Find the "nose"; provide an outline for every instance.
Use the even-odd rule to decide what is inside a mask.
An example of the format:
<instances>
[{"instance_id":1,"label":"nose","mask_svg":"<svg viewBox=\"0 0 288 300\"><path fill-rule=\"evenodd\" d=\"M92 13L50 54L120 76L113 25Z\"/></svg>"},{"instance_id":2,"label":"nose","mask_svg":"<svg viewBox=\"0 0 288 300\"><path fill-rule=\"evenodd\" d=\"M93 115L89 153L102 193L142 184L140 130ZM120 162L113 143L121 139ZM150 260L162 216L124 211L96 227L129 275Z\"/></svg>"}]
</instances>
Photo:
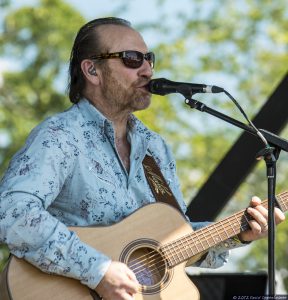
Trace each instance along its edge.
<instances>
[{"instance_id":1,"label":"nose","mask_svg":"<svg viewBox=\"0 0 288 300\"><path fill-rule=\"evenodd\" d=\"M151 66L148 61L144 59L142 66L139 68L138 73L139 76L144 77L151 78L153 75L153 70Z\"/></svg>"}]
</instances>

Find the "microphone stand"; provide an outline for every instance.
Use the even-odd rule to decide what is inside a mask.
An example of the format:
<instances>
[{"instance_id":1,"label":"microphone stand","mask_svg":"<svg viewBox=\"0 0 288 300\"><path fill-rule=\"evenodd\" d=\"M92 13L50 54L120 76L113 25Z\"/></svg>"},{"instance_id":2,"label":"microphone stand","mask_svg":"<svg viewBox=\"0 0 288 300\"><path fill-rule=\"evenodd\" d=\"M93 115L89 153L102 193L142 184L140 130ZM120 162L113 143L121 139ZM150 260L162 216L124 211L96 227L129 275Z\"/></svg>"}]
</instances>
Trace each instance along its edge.
<instances>
[{"instance_id":1,"label":"microphone stand","mask_svg":"<svg viewBox=\"0 0 288 300\"><path fill-rule=\"evenodd\" d=\"M279 137L272 133L263 129L258 129L266 139L268 143L274 147L267 146L258 152L256 156L257 159L264 159L266 163L268 190L268 290L269 296L275 296L275 221L274 214L275 202L277 202L275 193L276 179L276 163L282 149L288 153L288 141ZM188 91L178 91L186 98L185 103L192 108L199 110L199 111L208 113L250 133L256 136L258 136L254 128L238 121L228 116L208 107L204 104L196 100L192 99L193 93L187 90Z\"/></svg>"}]
</instances>

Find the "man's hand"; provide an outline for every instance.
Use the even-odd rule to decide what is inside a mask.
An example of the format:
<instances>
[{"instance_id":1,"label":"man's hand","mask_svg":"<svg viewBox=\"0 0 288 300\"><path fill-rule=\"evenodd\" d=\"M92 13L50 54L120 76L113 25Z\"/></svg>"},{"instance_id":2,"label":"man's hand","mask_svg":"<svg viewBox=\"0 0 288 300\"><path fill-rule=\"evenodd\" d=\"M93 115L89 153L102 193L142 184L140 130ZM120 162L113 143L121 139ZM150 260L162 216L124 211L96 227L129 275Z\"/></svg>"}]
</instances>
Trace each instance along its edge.
<instances>
[{"instance_id":1,"label":"man's hand","mask_svg":"<svg viewBox=\"0 0 288 300\"><path fill-rule=\"evenodd\" d=\"M253 217L253 220L249 221L250 229L245 231L241 232L238 236L241 241L251 241L259 239L267 236L268 226L268 211L263 205L262 207L261 201L257 196L253 197L250 203L250 207L247 208L247 212ZM285 220L285 216L280 209L279 209L275 207L275 223L278 224Z\"/></svg>"},{"instance_id":2,"label":"man's hand","mask_svg":"<svg viewBox=\"0 0 288 300\"><path fill-rule=\"evenodd\" d=\"M129 300L134 299L133 295L138 291L139 284L134 273L128 268L126 264L119 262L113 261L102 279L95 289L98 294L105 300Z\"/></svg>"}]
</instances>

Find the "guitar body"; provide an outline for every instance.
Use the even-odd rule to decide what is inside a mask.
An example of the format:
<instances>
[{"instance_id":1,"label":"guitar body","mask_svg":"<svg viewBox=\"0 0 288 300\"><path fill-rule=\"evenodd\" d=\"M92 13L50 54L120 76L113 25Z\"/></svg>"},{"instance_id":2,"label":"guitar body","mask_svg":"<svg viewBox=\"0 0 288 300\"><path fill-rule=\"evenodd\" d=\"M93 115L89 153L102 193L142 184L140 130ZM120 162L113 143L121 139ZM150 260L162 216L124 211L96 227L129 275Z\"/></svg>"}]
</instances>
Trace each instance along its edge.
<instances>
[{"instance_id":1,"label":"guitar body","mask_svg":"<svg viewBox=\"0 0 288 300\"><path fill-rule=\"evenodd\" d=\"M125 262L135 273L141 285L141 289L135 296L135 300L168 300L172 299L183 300L199 300L199 294L197 289L185 273L185 261L170 269L166 260L158 250L159 246L175 240L180 237L189 234L193 231L190 225L177 210L163 203L155 203L142 208L115 225L104 227L72 227L71 230L76 232L82 241L103 252L114 260ZM12 257L2 276L1 294L6 296L5 300L52 300L91 300L100 299L98 295L75 280L60 276L50 275L42 272L22 259ZM143 257L148 260L143 261ZM156 265L152 263L156 261Z\"/></svg>"}]
</instances>

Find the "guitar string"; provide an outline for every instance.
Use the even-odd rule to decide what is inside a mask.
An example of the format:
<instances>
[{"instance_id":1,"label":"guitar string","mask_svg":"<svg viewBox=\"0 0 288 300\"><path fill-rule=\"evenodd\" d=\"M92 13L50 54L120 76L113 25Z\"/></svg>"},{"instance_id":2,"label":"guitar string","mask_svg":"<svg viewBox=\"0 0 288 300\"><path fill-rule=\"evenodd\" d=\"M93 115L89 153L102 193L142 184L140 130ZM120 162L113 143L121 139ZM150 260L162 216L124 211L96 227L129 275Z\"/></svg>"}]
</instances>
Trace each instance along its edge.
<instances>
[{"instance_id":1,"label":"guitar string","mask_svg":"<svg viewBox=\"0 0 288 300\"><path fill-rule=\"evenodd\" d=\"M235 219L235 217L237 217L236 219L238 224L236 225L240 225L241 229L243 229L242 227L246 224L244 223L243 225L243 221L240 223L238 214L239 215L244 216L247 222L247 219L244 211L242 211L228 218L221 221L216 224L212 224L208 227L204 227L195 232L195 236L198 237L205 234L206 236L206 232L207 230L210 235L210 239L212 237L214 243L218 243L219 241L220 240L215 240L213 234L212 236L211 231L218 231L214 229L221 226L223 228L217 232L218 234L222 236L224 232L225 233L227 234L226 238L228 238L227 232L227 228L229 229L233 229L232 225L231 224L231 219ZM192 236L188 235L183 237L182 237L175 240L163 246L164 247L170 247L174 245L178 246L178 249L181 249L181 246L179 245L179 241L184 238L188 239L189 242L194 239ZM234 230L232 230L234 234L238 233ZM194 246L197 248L197 245ZM209 244L208 242L208 246L210 246ZM227 225L228 222L228 227Z\"/></svg>"},{"instance_id":2,"label":"guitar string","mask_svg":"<svg viewBox=\"0 0 288 300\"><path fill-rule=\"evenodd\" d=\"M135 264L133 265L129 265L129 267L133 270L135 274L138 274L144 271L149 267L153 266L154 267L153 261L151 260L149 261L149 255L146 254L146 255L141 256L144 257L146 256L145 260L150 262L149 263L149 265L139 265L139 259L136 265L137 265L135 268ZM176 256L173 254L175 253L173 253L169 255L165 255L165 258L164 260L159 254L160 253L157 253L160 257L160 261L159 258L157 262L159 265L159 262L164 262L163 266L165 267L165 260L172 261L173 258L176 263L176 264L182 261L184 257L180 258L178 256L176 252ZM158 266L155 270L155 268L150 270L151 273L152 271L152 275L154 270L159 271L159 270ZM150 258L157 255L153 254L152 257L150 254ZM175 251L175 248L172 247L172 251ZM203 233L199 234L203 236L205 234ZM150 252L157 252L154 250ZM180 261L176 261L179 260L180 259ZM143 258L142 261L143 263ZM185 258L184 261L186 260ZM168 250L170 250L169 248ZM176 257L177 256L177 258L174 257ZM209 246L209 243L208 244ZM154 260L155 262L155 259ZM145 268L142 268L143 267Z\"/></svg>"},{"instance_id":3,"label":"guitar string","mask_svg":"<svg viewBox=\"0 0 288 300\"><path fill-rule=\"evenodd\" d=\"M230 221L231 218L239 217L239 215L243 215L245 217L246 221L247 222L243 222L241 219L241 223L237 220L242 230L248 228L249 225L247 217L251 219L252 219L249 214L248 216L246 212L245 214L245 210L243 210L233 215L232 216L221 221L219 223L223 228L227 236L228 239L229 237L227 234L227 226L225 227L225 223L227 224L227 221ZM179 241L183 244L183 239L186 239L189 243L192 237L194 240L194 237L190 235L191 236L187 238L187 236L182 238L180 238L168 244L163 246L162 248L165 248L177 245L176 246L179 250L183 249L183 245L179 244ZM208 227L208 232L211 228L211 230L218 231L219 236L221 232L222 235L223 234L223 230L219 231L217 230L218 224L214 224L209 227ZM229 222L229 227L230 229L231 227L234 232L234 236L235 235L240 232L236 232L233 228ZM282 199L283 194L287 194L287 192L277 195L279 196L282 203ZM263 201L263 205L265 206L267 205L267 201ZM185 245L184 249L187 253L187 245L184 244ZM194 247L198 248L196 242ZM215 241L213 237L210 232L210 234L214 241L215 243ZM200 240L200 244L202 244L201 239ZM207 226L206 228L203 230L207 229ZM209 244L208 242L208 246L210 246ZM199 233L198 236L199 238ZM199 246L199 241L198 244ZM203 244L202 247L203 249Z\"/></svg>"},{"instance_id":4,"label":"guitar string","mask_svg":"<svg viewBox=\"0 0 288 300\"><path fill-rule=\"evenodd\" d=\"M191 243L190 242L195 240L195 235L198 239L206 236L207 227L198 230L174 241L160 247L160 250L168 247L167 251L171 250L172 251L176 249L178 246L179 250L183 249L188 250L182 246L184 245L178 245L179 241L181 242L181 240L185 239L184 243L188 244L187 242ZM134 267L133 263L135 262L136 266L137 264L138 266L141 261L138 260L142 258L142 262L144 261L148 259L147 258L151 257L151 252L152 254L153 252L152 257L159 253L155 249L148 254L144 254L138 258L131 260L132 265L130 267ZM231 223L227 220L223 219L226 221L221 223L229 223L229 226L227 226L220 231L218 231L219 235L227 232L226 228L230 228L231 230ZM212 236L214 244L215 242L212 235L210 232L210 240ZM208 243L208 248L212 246L206 241L207 245ZM237 213L241 215L242 212ZM203 251L207 249L205 249L200 250ZM214 225L215 224L211 225L213 227ZM169 260L169 256L168 254L168 258ZM235 231L232 232L235 233ZM173 252L172 255L173 257Z\"/></svg>"},{"instance_id":5,"label":"guitar string","mask_svg":"<svg viewBox=\"0 0 288 300\"><path fill-rule=\"evenodd\" d=\"M160 265L160 269L158 266L155 270L155 268L150 270L150 275L155 275L157 274L153 271L157 271L158 276L159 275L159 271L161 271L164 269L162 268L163 266L165 270L166 263L165 265L165 261L164 264ZM135 274L139 275L140 272L140 277L143 278L143 276L141 276L141 274L142 270L135 271ZM148 267L151 266L155 266L155 264L151 264L151 262L152 262L154 261L150 261L150 266L149 264ZM278 195L279 199L280 197L281 202L283 201L282 199L282 195ZM147 264L145 269L144 267L144 270L148 269L147 268ZM281 203L285 205L285 209L286 209L286 205L283 203ZM161 261L160 259L160 262L163 262L163 258ZM158 261L157 263L159 263L159 260ZM154 254L153 256L155 256ZM136 270L135 268L134 270ZM247 226L247 223L246 224Z\"/></svg>"},{"instance_id":6,"label":"guitar string","mask_svg":"<svg viewBox=\"0 0 288 300\"><path fill-rule=\"evenodd\" d=\"M285 210L285 211L288 210L288 207L284 201L286 200L288 193L288 192L284 192L276 196L280 199L278 201L280 205L280 201L282 202L281 204Z\"/></svg>"},{"instance_id":7,"label":"guitar string","mask_svg":"<svg viewBox=\"0 0 288 300\"><path fill-rule=\"evenodd\" d=\"M166 269L166 266L165 261L159 259L157 263L152 263L152 261L150 265L148 265L149 275L152 276L158 274L160 270L161 271ZM132 269L132 270L138 279L137 275L144 275L144 277L147 273L147 268L144 269L136 271ZM151 267L153 268L150 268Z\"/></svg>"},{"instance_id":8,"label":"guitar string","mask_svg":"<svg viewBox=\"0 0 288 300\"><path fill-rule=\"evenodd\" d=\"M158 268L160 267L164 267L164 270L166 265L164 259L161 259L157 261L158 266L155 267L156 264L152 263L156 260L152 260L149 261L149 257L145 259L148 260L149 264L144 265L144 267L143 269L141 264L139 267L139 263L138 261L138 266L135 268L134 268L129 265L130 268L134 271L135 275L141 274L144 271L148 269L146 268L154 267L154 269L152 268L148 271L150 271L150 275L156 275L155 270L158 274L159 272L159 270L163 270L163 268ZM178 255L176 254L177 257L175 258L174 259L175 255L172 253L169 258L169 256L165 255L166 260L171 261L171 257L175 260L176 264L182 261L183 261L184 256L182 259L178 257ZM163 262L162 265L159 265L159 262ZM179 260L181 261L177 262L177 259ZM175 249L171 249L174 250L175 252ZM185 258L184 261L186 260ZM155 256L154 254L153 256Z\"/></svg>"},{"instance_id":9,"label":"guitar string","mask_svg":"<svg viewBox=\"0 0 288 300\"><path fill-rule=\"evenodd\" d=\"M146 259L142 260L143 263L143 261L147 260L146 261L150 259L150 261L149 260L150 265L148 265L148 267L153 266L155 265L153 263L155 260L156 259L152 260L151 259L152 258L156 256L160 256L160 260L157 261L157 258L156 260L156 264L162 261L160 254L155 250L151 251L150 250L149 254L146 254L141 257ZM133 269L133 267L135 267L135 264L133 265L129 265L129 267L137 273L137 274L145 270L145 266L144 265L144 269L136 270L140 267L142 267L142 265L139 266L139 264L141 261L140 262L138 257L137 259L132 260L132 262L135 261L137 261L136 265L137 264L138 265L136 268ZM169 261L172 256L176 262L177 265L177 259L179 259L179 258L176 252L175 252L177 257L176 259L174 258L175 256L173 253L167 256L166 254L165 257L168 261ZM176 251L175 250L175 247L172 245L176 243L174 242L167 244L160 248L163 248L169 246L171 249L171 244L172 246L172 251ZM237 213L236 214L236 215L243 214L243 212L247 223L248 221L245 215L245 211L246 210L244 210ZM223 229L225 230L220 230L221 233L222 235L224 231L227 235L227 230L226 232L224 227ZM178 249L181 252L181 245L177 245ZM282 201L282 194L277 196L281 199L281 203ZM187 248L182 246L182 247L186 252L187 254ZM191 239L192 237L190 233L189 236L188 240ZM222 220L225 221L229 221L230 217L227 219ZM184 255L181 253L185 261L186 260ZM177 240L183 241L183 238L181 238ZM210 234L214 241L215 242L214 238L213 237L210 232ZM159 271L159 270L158 266L155 270ZM220 235L219 231L217 230L216 230L219 235ZM204 232L200 234L200 235L204 235ZM152 254L154 251L154 253L151 257L151 252ZM245 223L244 225L248 225L249 224ZM236 231L232 230L233 233L236 233L234 232ZM263 202L263 206L265 204L267 204ZM191 250L191 248L188 248L188 250ZM180 257L180 263L182 259ZM230 230L231 228L231 223L230 226ZM165 262L163 265L164 265L165 268ZM146 268L147 270L147 265L146 264ZM185 241L186 243L187 241L187 240ZM169 247L168 250L170 250ZM196 250L200 251L199 250L199 249ZM228 222L223 222L226 223ZM213 227L214 223L212 226ZM209 246L209 241L208 244ZM192 252L194 255L193 251ZM197 244L196 247L197 248Z\"/></svg>"},{"instance_id":10,"label":"guitar string","mask_svg":"<svg viewBox=\"0 0 288 300\"><path fill-rule=\"evenodd\" d=\"M166 255L165 254L165 258L169 260L171 256L172 258L174 257L176 256L172 253L172 256L170 253L170 257ZM150 253L152 252L157 252L154 250L149 253L148 258L149 260L149 254L151 259L151 257L154 257L157 255L155 253L151 256ZM281 202L283 201L282 198L282 194L277 196L280 198ZM180 249L181 252L181 246L182 246L183 249L183 245L177 247ZM176 262L177 264L177 259L180 259L179 258L178 256L176 260L175 258L174 259ZM141 263L138 259L137 265L138 263L138 267L139 267L139 263ZM184 249L188 254L187 248L184 248ZM243 212L243 211L240 212L236 214L239 214ZM263 202L264 207L266 203ZM226 232L224 228L224 230L227 235L227 230ZM232 230L233 233L236 233L234 232L236 231ZM172 249L172 251L174 250L175 252L175 246L174 249ZM244 225L248 225L246 222ZM223 229L221 232L222 235L223 231ZM144 255L143 257L147 256L148 255ZM169 245L171 249L171 245L168 244ZM184 257L182 253L183 258L185 258L185 256ZM141 270L139 271L138 269L138 272L141 272ZM219 234L219 230L217 233ZM192 250L190 249L188 248L188 250ZM152 262L154 261L150 261L150 263ZM159 271L158 267L157 270L158 271ZM287 194L286 191L285 194ZM246 221L248 221L247 218ZM173 241L172 245L174 243ZM192 254L194 254L193 251ZM159 263L159 262L160 261L156 262ZM230 226L231 228L231 223ZM208 244L209 246L209 241ZM166 246L168 245L163 245ZM180 261L181 263L181 258ZM146 267L147 269L147 264ZM203 235L202 233L201 235ZM185 260L187 259L183 259ZM137 268L136 269L133 270L136 270ZM286 206L285 207L286 209ZM211 233L210 234L211 236ZM191 240L191 237L190 238ZM186 241L187 243L187 240ZM146 259L147 261L147 258ZM163 262L163 259L162 260ZM150 265L151 267L151 264ZM132 266L133 268L133 265Z\"/></svg>"},{"instance_id":11,"label":"guitar string","mask_svg":"<svg viewBox=\"0 0 288 300\"><path fill-rule=\"evenodd\" d=\"M158 266L155 270L155 268L150 270L150 274L148 275L158 275L159 277L159 272L163 271L164 269L165 271L166 265L164 261L164 264L160 265L160 269ZM136 270L136 274L139 276L137 278L141 280L142 278L143 280L143 276L148 277L144 275L146 274L141 275L141 269L139 273L139 271L137 272ZM152 266L154 266L153 263ZM151 267L151 264L150 265Z\"/></svg>"},{"instance_id":12,"label":"guitar string","mask_svg":"<svg viewBox=\"0 0 288 300\"><path fill-rule=\"evenodd\" d=\"M200 233L201 230L180 238L175 241L172 242L165 245L160 248L161 249L167 248L167 251L174 251L176 255L175 257L174 253L168 254L165 254L165 258L169 260L173 259L177 264L177 260L179 260L179 257L175 258L177 256L176 250L179 250L182 255L184 259L185 257L181 252L182 248L183 249L187 252L187 250L190 250L192 255L195 255L197 254L197 252L194 254L193 250L192 250L193 246L188 248L189 249L183 247L183 245L179 245L179 241L182 242L184 238L185 239L186 239L185 243L188 244L187 242L193 241L195 240L195 236L199 238L198 239L206 235L207 228L201 232ZM152 257L157 255L159 253L155 250L154 250L147 254L146 254L138 258L131 261L132 263L136 260L136 264L135 264L130 265L131 268L135 267L135 265L139 268L139 263L144 262L148 259ZM228 219L224 219L222 223L222 227L223 227L221 231L219 229L218 233L220 236L220 232L221 233L223 237L223 233L224 231L227 236L227 230L224 229L229 228L231 229L231 224ZM210 231L210 241L212 237L214 243L217 243L222 241L222 240L215 242L215 240L212 235ZM206 239L206 243L208 244L208 248L212 247ZM198 251L198 253L200 253L198 248L196 244L194 246ZM229 226L224 227L225 223L229 223ZM238 213L236 213L242 215L244 211L242 213L242 211ZM207 249L203 248L205 249L201 249L201 251L205 251ZM151 252L155 252L154 253L151 257ZM233 229L232 231L233 235L235 232ZM139 262L139 258L143 260ZM213 223L212 227L215 227ZM239 226L243 227L242 225ZM136 267L135 270L137 269Z\"/></svg>"},{"instance_id":13,"label":"guitar string","mask_svg":"<svg viewBox=\"0 0 288 300\"><path fill-rule=\"evenodd\" d=\"M165 263L161 265L160 264L160 269L158 266L155 270L155 268L150 270L150 275L158 275L160 274L158 273L164 270L165 270L166 263L165 265ZM136 272L137 275L140 275L136 278L143 279L143 276L141 276L141 272ZM156 273L157 271L157 274Z\"/></svg>"},{"instance_id":14,"label":"guitar string","mask_svg":"<svg viewBox=\"0 0 288 300\"><path fill-rule=\"evenodd\" d=\"M191 234L187 234L189 235L180 238L176 240L176 242L174 241L163 246L161 248L171 247L171 244L179 243L178 242L179 239L183 245L182 240L185 239L186 244L188 240L189 243L192 238L194 241L193 233ZM245 210L243 210L235 214L230 217L223 220L219 222L219 224L222 223L222 228L224 223L228 223L222 221L229 221L230 218L237 217L235 216L245 212ZM288 192L284 192L280 194L276 197L279 197L281 202L283 202L282 205L285 206L285 210L286 208L286 206L282 199L284 195L288 194ZM146 254L142 256L136 259L131 261L131 262L136 261L137 264L139 264L139 258L141 259L143 257L145 260L145 257L148 255ZM223 231L227 234L227 229L226 231L224 227L221 233L217 232L219 235L224 232ZM204 235L204 233L200 234L197 230L197 235ZM232 226L232 229L236 235L237 234ZM264 207L266 205L265 200L263 203ZM187 250L186 245L184 248L185 252ZM151 252L153 252L158 253L155 251L151 251L149 254L150 256L151 254ZM209 247L210 247L209 242L207 242ZM231 227L231 225L229 222L229 227ZM214 224L210 226L214 227L212 226L216 224ZM244 225L240 225L241 227ZM285 200L287 197L286 195ZM247 218L246 221L248 221ZM216 231L218 231L217 228ZM244 226L246 225L245 223Z\"/></svg>"},{"instance_id":15,"label":"guitar string","mask_svg":"<svg viewBox=\"0 0 288 300\"><path fill-rule=\"evenodd\" d=\"M144 268L145 269L135 270L137 269L132 269L134 272L137 278L141 280L145 274L141 274L143 273L141 272L145 273L143 272L148 269L146 268L152 267L154 268L149 269L150 276L157 275L159 276L159 272L160 272L166 269L165 259L164 261L163 258L160 262L158 259L158 266L155 264L153 264L153 261L148 262L151 264L147 265L147 263ZM160 264L161 263L163 264Z\"/></svg>"}]
</instances>

